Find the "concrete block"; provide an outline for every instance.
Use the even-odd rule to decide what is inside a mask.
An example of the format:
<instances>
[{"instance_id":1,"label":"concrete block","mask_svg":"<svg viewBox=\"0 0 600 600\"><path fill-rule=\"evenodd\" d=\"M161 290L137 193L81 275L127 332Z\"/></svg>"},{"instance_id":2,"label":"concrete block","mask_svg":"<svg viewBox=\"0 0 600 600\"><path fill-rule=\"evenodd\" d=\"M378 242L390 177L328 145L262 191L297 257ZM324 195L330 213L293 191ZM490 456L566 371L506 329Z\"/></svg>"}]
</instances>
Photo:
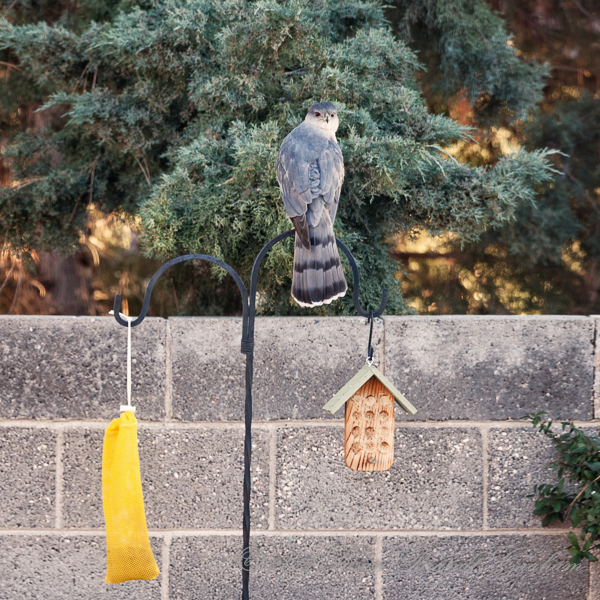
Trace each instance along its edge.
<instances>
[{"instance_id":1,"label":"concrete block","mask_svg":"<svg viewBox=\"0 0 600 600\"><path fill-rule=\"evenodd\" d=\"M478 430L467 428L420 429L396 427L395 440L395 460L389 471L371 473L351 470L344 463L344 431L341 427L295 428L287 427L279 431L277 445L276 529L476 529L482 526L483 491L482 486L481 436Z\"/></svg>"},{"instance_id":2,"label":"concrete block","mask_svg":"<svg viewBox=\"0 0 600 600\"><path fill-rule=\"evenodd\" d=\"M488 526L502 528L541 527L541 518L533 514L536 500L527 497L533 490L535 484L558 482L555 472L549 468L550 463L556 460L557 454L550 440L536 429L490 429L488 436Z\"/></svg>"},{"instance_id":3,"label":"concrete block","mask_svg":"<svg viewBox=\"0 0 600 600\"><path fill-rule=\"evenodd\" d=\"M63 465L62 508L62 523L65 528L92 528L105 529L105 522L103 512L102 489L102 459L104 430L95 429L67 429L64 433ZM146 493L145 473L142 470L142 488ZM144 497L146 507L150 498L145 492Z\"/></svg>"},{"instance_id":4,"label":"concrete block","mask_svg":"<svg viewBox=\"0 0 600 600\"><path fill-rule=\"evenodd\" d=\"M321 600L325 598L332 600L375 599L374 539L367 537L274 537L252 536L250 550L250 597L262 600L277 600L286 599ZM200 537L174 538L170 549L169 600L187 600L193 598L209 598L213 600L227 600L240 597L242 572L242 536L228 537Z\"/></svg>"},{"instance_id":5,"label":"concrete block","mask_svg":"<svg viewBox=\"0 0 600 600\"><path fill-rule=\"evenodd\" d=\"M147 523L150 529L180 528L241 529L243 506L243 445L244 433L242 428L170 429L140 426L138 430L140 465ZM105 528L102 501L101 474L103 431L78 429L65 432L63 503L63 521L65 527ZM268 432L254 427L253 433L251 516L253 529L268 528L269 469L268 464Z\"/></svg>"},{"instance_id":6,"label":"concrete block","mask_svg":"<svg viewBox=\"0 0 600 600\"><path fill-rule=\"evenodd\" d=\"M255 338L253 415L256 420L300 419L322 419L333 418L321 408L364 364L367 351L369 328L364 317L323 318L285 317L281 318L260 318L256 319ZM209 420L243 420L245 391L245 356L240 353L242 323L240 318L174 318L169 320L172 339L173 418L186 421ZM373 333L374 357L377 365L383 338L383 325L377 321Z\"/></svg>"},{"instance_id":7,"label":"concrete block","mask_svg":"<svg viewBox=\"0 0 600 600\"><path fill-rule=\"evenodd\" d=\"M9 528L55 527L56 438L56 432L41 429L25 428L0 428L0 506L0 527Z\"/></svg>"},{"instance_id":8,"label":"concrete block","mask_svg":"<svg viewBox=\"0 0 600 600\"><path fill-rule=\"evenodd\" d=\"M505 528L542 527L542 517L534 515L535 498L527 498L536 484L557 484L559 480L557 473L549 466L560 457L551 440L537 429L510 429L492 428L488 433L488 525L492 527ZM581 489L567 480L569 475L565 474L564 492L577 494ZM598 433L594 428L585 427L581 429L590 437L598 438ZM570 523L556 523L550 527L558 529L570 529ZM563 431L558 423L553 428L557 434Z\"/></svg>"},{"instance_id":9,"label":"concrete block","mask_svg":"<svg viewBox=\"0 0 600 600\"><path fill-rule=\"evenodd\" d=\"M386 374L419 411L413 417L397 411L399 419L424 420L464 419L477 420L494 420L517 419L528 413L546 410L553 419L593 419L593 355L594 321L586 317L500 317L449 316L445 317L386 317Z\"/></svg>"},{"instance_id":10,"label":"concrete block","mask_svg":"<svg viewBox=\"0 0 600 600\"><path fill-rule=\"evenodd\" d=\"M29 536L0 536L0 600L96 600L100 599L131 600L161 600L161 575L150 581L131 581L115 585L105 583L106 565L106 542L104 537L92 536L69 536L57 535ZM151 538L151 544L155 558L161 570L161 538Z\"/></svg>"},{"instance_id":11,"label":"concrete block","mask_svg":"<svg viewBox=\"0 0 600 600\"><path fill-rule=\"evenodd\" d=\"M427 537L385 537L383 541L383 600L426 600L514 600L582 600L588 597L588 564L583 562L577 570L568 570L567 534L555 535L522 535Z\"/></svg>"},{"instance_id":12,"label":"concrete block","mask_svg":"<svg viewBox=\"0 0 600 600\"><path fill-rule=\"evenodd\" d=\"M126 377L127 331L111 317L66 317L0 316L0 370L3 374L2 387L0 391L0 418L65 419L107 419L118 415L120 404L126 403ZM133 402L144 420L156 420L164 417L166 358L166 320L149 318L132 330L132 390Z\"/></svg>"}]
</instances>

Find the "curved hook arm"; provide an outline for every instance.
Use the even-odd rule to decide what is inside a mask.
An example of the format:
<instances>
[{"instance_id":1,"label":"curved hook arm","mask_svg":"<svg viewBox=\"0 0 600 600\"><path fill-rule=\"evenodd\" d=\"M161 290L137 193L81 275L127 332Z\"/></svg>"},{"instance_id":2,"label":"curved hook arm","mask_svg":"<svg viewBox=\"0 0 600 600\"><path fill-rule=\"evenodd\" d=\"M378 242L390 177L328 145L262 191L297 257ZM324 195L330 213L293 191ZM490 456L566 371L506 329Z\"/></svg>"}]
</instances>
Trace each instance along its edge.
<instances>
[{"instance_id":1,"label":"curved hook arm","mask_svg":"<svg viewBox=\"0 0 600 600\"><path fill-rule=\"evenodd\" d=\"M349 261L353 272L353 303L358 313L363 316L369 318L379 317L385 309L388 297L388 290L384 289L382 293L382 297L380 305L376 311L367 311L362 308L359 301L359 288L360 280L358 268L355 260L351 252L341 241L336 238L337 245L342 249ZM253 315L255 308L255 303L258 273L262 261L270 249L278 242L291 236L296 232L292 229L278 235L265 245L255 260L252 271L250 293L250 311Z\"/></svg>"},{"instance_id":2,"label":"curved hook arm","mask_svg":"<svg viewBox=\"0 0 600 600\"><path fill-rule=\"evenodd\" d=\"M262 248L254 262L251 274L250 297L250 310L252 314L255 309L255 305L257 284L258 272L263 259L273 246L279 242L295 234L295 230L291 229L278 235L271 240Z\"/></svg>"},{"instance_id":3,"label":"curved hook arm","mask_svg":"<svg viewBox=\"0 0 600 600\"><path fill-rule=\"evenodd\" d=\"M385 309L388 297L388 289L383 289L382 294L382 298L379 306L376 311L367 311L362 308L359 301L359 281L360 281L358 268L355 260L352 254L345 244L336 238L337 245L342 249L349 261L353 272L353 299L354 305L358 313L367 318L375 318L380 316Z\"/></svg>"},{"instance_id":4,"label":"curved hook arm","mask_svg":"<svg viewBox=\"0 0 600 600\"><path fill-rule=\"evenodd\" d=\"M265 256L273 246L284 239L294 235L296 230L292 229L278 235L268 242L262 249L255 260L251 274L250 303L247 291L243 282L235 270L225 262L212 256L201 254L189 254L178 257L164 264L154 275L150 281L146 290L141 313L136 319L131 321L131 328L139 325L146 317L153 288L159 277L173 265L190 260L206 260L224 268L234 279L242 295L243 313L243 338L253 337L253 324L249 323L249 314L254 315L255 309L257 282L259 268ZM379 317L383 312L387 303L388 290L384 288L380 305L376 311L365 311L359 303L359 291L360 277L356 262L352 254L345 244L336 238L337 245L344 252L350 263L353 273L353 303L358 313L366 318ZM119 293L115 296L114 307L114 318L122 326L128 326L128 322L120 316L121 297Z\"/></svg>"},{"instance_id":5,"label":"curved hook arm","mask_svg":"<svg viewBox=\"0 0 600 600\"><path fill-rule=\"evenodd\" d=\"M243 282L235 270L225 262L212 256L201 254L188 254L176 258L164 264L154 275L147 286L145 294L141 313L136 319L131 322L131 328L139 325L145 318L148 310L150 299L155 283L162 274L173 265L190 260L205 260L213 263L223 268L233 277L237 284L242 296L243 312L243 334L247 334L248 314L248 298L247 291ZM117 322L124 327L129 324L120 316L121 294L115 295L114 306L114 316Z\"/></svg>"}]
</instances>

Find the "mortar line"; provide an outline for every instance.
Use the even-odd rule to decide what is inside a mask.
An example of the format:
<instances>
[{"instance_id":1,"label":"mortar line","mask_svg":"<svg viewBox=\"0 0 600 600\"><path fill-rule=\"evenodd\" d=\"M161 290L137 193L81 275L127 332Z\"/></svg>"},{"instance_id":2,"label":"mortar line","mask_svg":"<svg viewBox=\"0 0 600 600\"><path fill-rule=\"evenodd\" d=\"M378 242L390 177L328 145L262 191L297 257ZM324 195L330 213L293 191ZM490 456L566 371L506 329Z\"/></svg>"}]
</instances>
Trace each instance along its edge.
<instances>
[{"instance_id":1,"label":"mortar line","mask_svg":"<svg viewBox=\"0 0 600 600\"><path fill-rule=\"evenodd\" d=\"M55 455L55 529L62 529L62 511L63 499L62 495L63 489L63 480L64 468L63 463L64 441L64 432L62 428L58 428L57 431Z\"/></svg>"},{"instance_id":2,"label":"mortar line","mask_svg":"<svg viewBox=\"0 0 600 600\"><path fill-rule=\"evenodd\" d=\"M268 528L270 530L274 530L276 521L276 473L277 439L277 427L274 426L270 427L269 452L269 505Z\"/></svg>"},{"instance_id":3,"label":"mortar line","mask_svg":"<svg viewBox=\"0 0 600 600\"><path fill-rule=\"evenodd\" d=\"M169 576L170 554L170 548L172 537L172 533L165 533L163 537L162 549L161 576L161 600L169 600Z\"/></svg>"},{"instance_id":4,"label":"mortar line","mask_svg":"<svg viewBox=\"0 0 600 600\"><path fill-rule=\"evenodd\" d=\"M165 417L164 421L167 423L172 420L172 334L170 326L170 320L167 318L166 337L166 354L165 377L165 399L164 403Z\"/></svg>"},{"instance_id":5,"label":"mortar line","mask_svg":"<svg viewBox=\"0 0 600 600\"><path fill-rule=\"evenodd\" d=\"M482 472L483 502L482 511L483 509L482 522L482 529L487 530L488 528L488 480L489 475L488 466L488 428L482 427L480 430L482 438L482 455L483 467Z\"/></svg>"},{"instance_id":6,"label":"mortar line","mask_svg":"<svg viewBox=\"0 0 600 600\"><path fill-rule=\"evenodd\" d=\"M374 558L375 570L375 600L383 600L383 568L382 564L383 548L382 550L383 542L383 536L378 534L375 538Z\"/></svg>"},{"instance_id":7,"label":"mortar line","mask_svg":"<svg viewBox=\"0 0 600 600\"><path fill-rule=\"evenodd\" d=\"M388 537L481 537L520 536L539 537L564 535L571 530L568 526L563 528L525 529L451 530L388 530L384 529L330 530L279 530L255 529L251 531L251 536L258 537L373 537L378 535ZM105 537L106 533L105 529L77 528L66 528L61 529L53 528L28 528L14 529L4 528L0 529L0 537L7 536L63 536L67 537L80 536L96 536ZM149 537L163 538L167 534L173 537L209 537L242 536L242 529L148 529ZM579 532L581 528L576 528L574 532Z\"/></svg>"},{"instance_id":8,"label":"mortar line","mask_svg":"<svg viewBox=\"0 0 600 600\"><path fill-rule=\"evenodd\" d=\"M599 563L589 563L589 567L588 574L589 572L588 600L599 600L600 596L599 591L599 584L598 577L599 573L597 565ZM595 551L592 553L597 557L599 557L599 553Z\"/></svg>"},{"instance_id":9,"label":"mortar line","mask_svg":"<svg viewBox=\"0 0 600 600\"><path fill-rule=\"evenodd\" d=\"M511 420L501 421L409 421L395 420L396 428L448 429L495 428L503 429L512 428L519 428L532 429L531 421L515 421ZM0 419L0 428L5 427L47 429L54 430L71 428L92 429L106 429L108 419L94 421L84 420L46 420ZM204 429L208 428L217 429L243 429L245 424L241 421L197 421L193 422L175 421L167 422L163 421L148 421L138 420L138 426L150 429ZM310 427L316 428L323 427L344 427L345 423L344 419L327 419L325 420L305 420L253 421L253 426L262 429L293 427L305 428ZM587 421L573 420L574 425L579 428L600 425L600 418ZM553 419L554 423L558 425L563 419Z\"/></svg>"}]
</instances>

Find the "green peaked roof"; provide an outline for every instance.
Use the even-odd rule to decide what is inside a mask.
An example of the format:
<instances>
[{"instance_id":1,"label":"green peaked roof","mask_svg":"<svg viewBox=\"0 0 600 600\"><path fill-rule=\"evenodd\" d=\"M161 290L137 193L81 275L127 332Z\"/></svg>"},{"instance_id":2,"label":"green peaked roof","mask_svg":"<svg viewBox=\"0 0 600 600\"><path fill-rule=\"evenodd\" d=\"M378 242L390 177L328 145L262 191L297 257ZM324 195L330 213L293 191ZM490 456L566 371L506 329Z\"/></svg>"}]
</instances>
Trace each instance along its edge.
<instances>
[{"instance_id":1,"label":"green peaked roof","mask_svg":"<svg viewBox=\"0 0 600 600\"><path fill-rule=\"evenodd\" d=\"M401 407L407 412L414 415L417 411L411 404L376 367L367 363L364 367L329 400L323 408L324 410L333 414L365 384L371 377L375 376L388 390Z\"/></svg>"}]
</instances>

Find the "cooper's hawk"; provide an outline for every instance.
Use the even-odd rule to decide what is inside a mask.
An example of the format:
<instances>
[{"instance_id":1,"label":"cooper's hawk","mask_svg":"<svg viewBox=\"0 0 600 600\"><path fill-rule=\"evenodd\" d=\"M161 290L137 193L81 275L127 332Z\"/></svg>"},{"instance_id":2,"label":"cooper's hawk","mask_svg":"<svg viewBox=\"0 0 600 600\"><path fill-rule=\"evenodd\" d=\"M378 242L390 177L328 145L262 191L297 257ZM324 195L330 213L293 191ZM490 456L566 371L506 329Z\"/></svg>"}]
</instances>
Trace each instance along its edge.
<instances>
[{"instance_id":1,"label":"cooper's hawk","mask_svg":"<svg viewBox=\"0 0 600 600\"><path fill-rule=\"evenodd\" d=\"M345 294L347 287L341 264L333 229L344 174L343 157L335 136L339 123L336 106L330 102L320 102L310 107L303 123L291 131L283 141L277 157L277 176L281 190L284 207L296 230L292 290L292 296L300 306L316 306L329 303Z\"/></svg>"}]
</instances>

